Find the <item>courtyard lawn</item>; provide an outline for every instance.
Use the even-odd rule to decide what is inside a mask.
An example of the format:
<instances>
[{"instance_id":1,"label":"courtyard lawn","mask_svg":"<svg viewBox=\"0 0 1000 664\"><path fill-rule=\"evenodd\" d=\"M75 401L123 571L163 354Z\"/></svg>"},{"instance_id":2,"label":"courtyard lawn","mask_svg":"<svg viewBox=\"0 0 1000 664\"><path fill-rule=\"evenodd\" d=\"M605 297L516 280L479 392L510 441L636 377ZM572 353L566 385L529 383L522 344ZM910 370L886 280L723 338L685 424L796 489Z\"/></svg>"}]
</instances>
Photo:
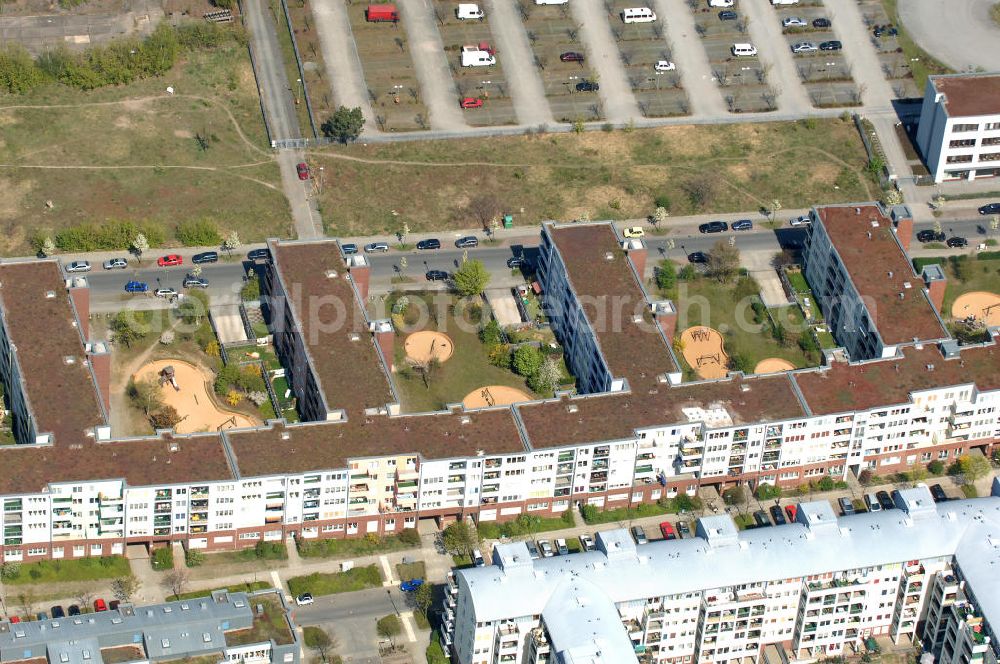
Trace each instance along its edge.
<instances>
[{"instance_id":1,"label":"courtyard lawn","mask_svg":"<svg viewBox=\"0 0 1000 664\"><path fill-rule=\"evenodd\" d=\"M942 317L951 318L951 307L957 297L964 293L976 291L987 291L1000 294L1000 259L990 259L984 260L966 259L964 267L951 260L943 263L947 279L947 283L943 305Z\"/></svg>"},{"instance_id":2,"label":"courtyard lawn","mask_svg":"<svg viewBox=\"0 0 1000 664\"><path fill-rule=\"evenodd\" d=\"M294 597L307 592L314 596L318 596L355 591L380 586L383 580L382 575L377 565L370 565L365 567L356 567L344 572L336 573L314 573L310 575L290 578L287 582L289 590Z\"/></svg>"},{"instance_id":3,"label":"courtyard lawn","mask_svg":"<svg viewBox=\"0 0 1000 664\"><path fill-rule=\"evenodd\" d=\"M131 573L127 559L121 556L108 556L97 558L85 558L66 560L52 560L20 564L17 573L4 576L4 583L11 585L19 585L99 580L126 576Z\"/></svg>"}]
</instances>

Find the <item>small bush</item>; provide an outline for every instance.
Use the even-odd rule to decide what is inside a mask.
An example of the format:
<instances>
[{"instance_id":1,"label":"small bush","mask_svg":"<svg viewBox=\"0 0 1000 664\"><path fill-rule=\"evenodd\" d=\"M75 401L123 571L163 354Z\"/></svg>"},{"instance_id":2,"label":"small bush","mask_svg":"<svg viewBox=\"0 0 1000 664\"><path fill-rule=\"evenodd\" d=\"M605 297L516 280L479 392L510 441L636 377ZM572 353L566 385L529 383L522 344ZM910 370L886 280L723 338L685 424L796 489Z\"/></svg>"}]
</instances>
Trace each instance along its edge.
<instances>
[{"instance_id":1,"label":"small bush","mask_svg":"<svg viewBox=\"0 0 1000 664\"><path fill-rule=\"evenodd\" d=\"M409 546L420 546L421 542L421 538L419 533L416 528L406 528L396 536L400 542Z\"/></svg>"},{"instance_id":2,"label":"small bush","mask_svg":"<svg viewBox=\"0 0 1000 664\"><path fill-rule=\"evenodd\" d=\"M942 461L938 460L934 460L927 465L927 471L932 475L939 476L944 474L946 469L945 465Z\"/></svg>"},{"instance_id":3,"label":"small bush","mask_svg":"<svg viewBox=\"0 0 1000 664\"><path fill-rule=\"evenodd\" d=\"M205 555L198 551L190 549L186 551L185 558L186 567L197 567L204 563L205 559Z\"/></svg>"},{"instance_id":4,"label":"small bush","mask_svg":"<svg viewBox=\"0 0 1000 664\"><path fill-rule=\"evenodd\" d=\"M261 541L256 544L254 548L255 554L258 559L265 560L285 560L288 556L286 547L283 542L265 542Z\"/></svg>"},{"instance_id":5,"label":"small bush","mask_svg":"<svg viewBox=\"0 0 1000 664\"><path fill-rule=\"evenodd\" d=\"M175 234L176 238L185 246L194 246L198 247L207 246L217 246L221 244L222 239L215 222L209 219L201 219L182 222L176 227Z\"/></svg>"},{"instance_id":6,"label":"small bush","mask_svg":"<svg viewBox=\"0 0 1000 664\"><path fill-rule=\"evenodd\" d=\"M154 550L152 557L151 563L154 570L161 571L169 570L173 568L173 555L172 548L168 546Z\"/></svg>"},{"instance_id":7,"label":"small bush","mask_svg":"<svg viewBox=\"0 0 1000 664\"><path fill-rule=\"evenodd\" d=\"M778 487L771 484L764 483L757 486L756 495L759 500L766 500L779 499L782 495L782 490Z\"/></svg>"},{"instance_id":8,"label":"small bush","mask_svg":"<svg viewBox=\"0 0 1000 664\"><path fill-rule=\"evenodd\" d=\"M975 498L979 496L978 491L974 484L962 484L961 488L963 495L967 498Z\"/></svg>"}]
</instances>

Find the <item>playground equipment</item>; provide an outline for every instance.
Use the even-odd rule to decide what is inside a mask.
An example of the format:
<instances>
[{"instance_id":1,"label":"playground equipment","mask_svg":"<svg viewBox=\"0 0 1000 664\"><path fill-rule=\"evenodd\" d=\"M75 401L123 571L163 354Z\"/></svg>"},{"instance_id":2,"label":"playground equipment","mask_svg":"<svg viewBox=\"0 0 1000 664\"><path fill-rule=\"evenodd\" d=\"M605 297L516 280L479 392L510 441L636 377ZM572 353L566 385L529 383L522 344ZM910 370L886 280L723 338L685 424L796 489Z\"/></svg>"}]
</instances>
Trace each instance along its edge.
<instances>
[{"instance_id":1,"label":"playground equipment","mask_svg":"<svg viewBox=\"0 0 1000 664\"><path fill-rule=\"evenodd\" d=\"M179 387L176 380L175 371L173 365L167 365L161 369L158 375L158 385L162 386L166 383L171 384L175 391L179 391Z\"/></svg>"}]
</instances>

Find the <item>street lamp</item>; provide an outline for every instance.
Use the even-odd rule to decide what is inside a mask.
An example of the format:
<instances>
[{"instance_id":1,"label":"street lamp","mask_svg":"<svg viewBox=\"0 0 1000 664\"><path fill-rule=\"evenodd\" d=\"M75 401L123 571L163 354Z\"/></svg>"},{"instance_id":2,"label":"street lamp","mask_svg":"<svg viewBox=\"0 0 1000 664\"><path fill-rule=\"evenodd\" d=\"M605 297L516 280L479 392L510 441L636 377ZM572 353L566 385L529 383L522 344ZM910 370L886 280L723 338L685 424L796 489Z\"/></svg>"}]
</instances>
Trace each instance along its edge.
<instances>
[{"instance_id":1,"label":"street lamp","mask_svg":"<svg viewBox=\"0 0 1000 664\"><path fill-rule=\"evenodd\" d=\"M296 81L295 98L295 103L297 106L300 102L299 101L299 89L302 83L302 79L297 77Z\"/></svg>"},{"instance_id":2,"label":"street lamp","mask_svg":"<svg viewBox=\"0 0 1000 664\"><path fill-rule=\"evenodd\" d=\"M392 599L391 589L386 589L387 595L391 604L392 604L394 610L397 616L400 616L400 613L394 602L393 597Z\"/></svg>"}]
</instances>

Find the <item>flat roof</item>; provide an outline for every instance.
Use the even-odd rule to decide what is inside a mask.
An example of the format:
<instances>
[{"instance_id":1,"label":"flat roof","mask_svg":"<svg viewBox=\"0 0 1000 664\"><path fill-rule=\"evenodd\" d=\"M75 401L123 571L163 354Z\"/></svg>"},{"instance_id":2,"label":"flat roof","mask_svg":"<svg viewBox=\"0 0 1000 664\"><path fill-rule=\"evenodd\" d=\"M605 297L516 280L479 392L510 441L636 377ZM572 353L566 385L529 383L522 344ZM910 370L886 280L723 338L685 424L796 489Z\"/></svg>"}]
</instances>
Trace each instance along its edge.
<instances>
[{"instance_id":1,"label":"flat roof","mask_svg":"<svg viewBox=\"0 0 1000 664\"><path fill-rule=\"evenodd\" d=\"M956 75L932 76L931 79L937 91L946 95L944 104L949 117L979 116L1000 114L1000 74L960 74Z\"/></svg>"},{"instance_id":2,"label":"flat roof","mask_svg":"<svg viewBox=\"0 0 1000 664\"><path fill-rule=\"evenodd\" d=\"M910 346L902 350L902 357L854 364L835 362L828 366L809 371L796 372L793 376L811 411L818 416L854 410L866 410L878 407L906 403L913 392L947 386L973 383L982 391L1000 389L1000 348L993 346L963 348L958 358L945 359L935 344L919 349Z\"/></svg>"},{"instance_id":3,"label":"flat roof","mask_svg":"<svg viewBox=\"0 0 1000 664\"><path fill-rule=\"evenodd\" d=\"M658 375L676 371L668 349L653 320L649 304L626 255L610 223L594 224L548 225L544 228L549 232L566 267L568 278L596 335L603 355L614 377L623 377L636 385L654 382ZM636 314L642 314L642 323L633 322Z\"/></svg>"},{"instance_id":4,"label":"flat roof","mask_svg":"<svg viewBox=\"0 0 1000 664\"><path fill-rule=\"evenodd\" d=\"M66 285L57 262L52 260L0 264L0 314L14 346L23 382L38 434L52 433L57 446L85 443L92 440L86 433L106 423L90 368L87 364L84 343Z\"/></svg>"},{"instance_id":5,"label":"flat roof","mask_svg":"<svg viewBox=\"0 0 1000 664\"><path fill-rule=\"evenodd\" d=\"M862 297L866 299L865 305L884 343L892 345L911 341L915 338L922 340L934 340L949 337L923 291L923 279L915 275L909 260L895 239L892 221L874 204L817 207L816 211L851 279Z\"/></svg>"},{"instance_id":6,"label":"flat roof","mask_svg":"<svg viewBox=\"0 0 1000 664\"><path fill-rule=\"evenodd\" d=\"M418 454L425 459L439 459L476 456L479 452L493 454L524 452L525 447L509 407L463 413L440 413L393 416L378 415L352 418L346 421L283 426L277 424L267 429L238 431L226 434L242 475L249 476L306 472L314 470L347 468L349 459L397 455Z\"/></svg>"},{"instance_id":7,"label":"flat roof","mask_svg":"<svg viewBox=\"0 0 1000 664\"><path fill-rule=\"evenodd\" d=\"M301 329L303 342L308 350L313 372L330 410L345 409L351 416L360 416L365 408L378 407L395 401L390 385L376 351L365 313L359 304L337 243L327 240L313 242L271 242L274 263L296 320Z\"/></svg>"}]
</instances>

